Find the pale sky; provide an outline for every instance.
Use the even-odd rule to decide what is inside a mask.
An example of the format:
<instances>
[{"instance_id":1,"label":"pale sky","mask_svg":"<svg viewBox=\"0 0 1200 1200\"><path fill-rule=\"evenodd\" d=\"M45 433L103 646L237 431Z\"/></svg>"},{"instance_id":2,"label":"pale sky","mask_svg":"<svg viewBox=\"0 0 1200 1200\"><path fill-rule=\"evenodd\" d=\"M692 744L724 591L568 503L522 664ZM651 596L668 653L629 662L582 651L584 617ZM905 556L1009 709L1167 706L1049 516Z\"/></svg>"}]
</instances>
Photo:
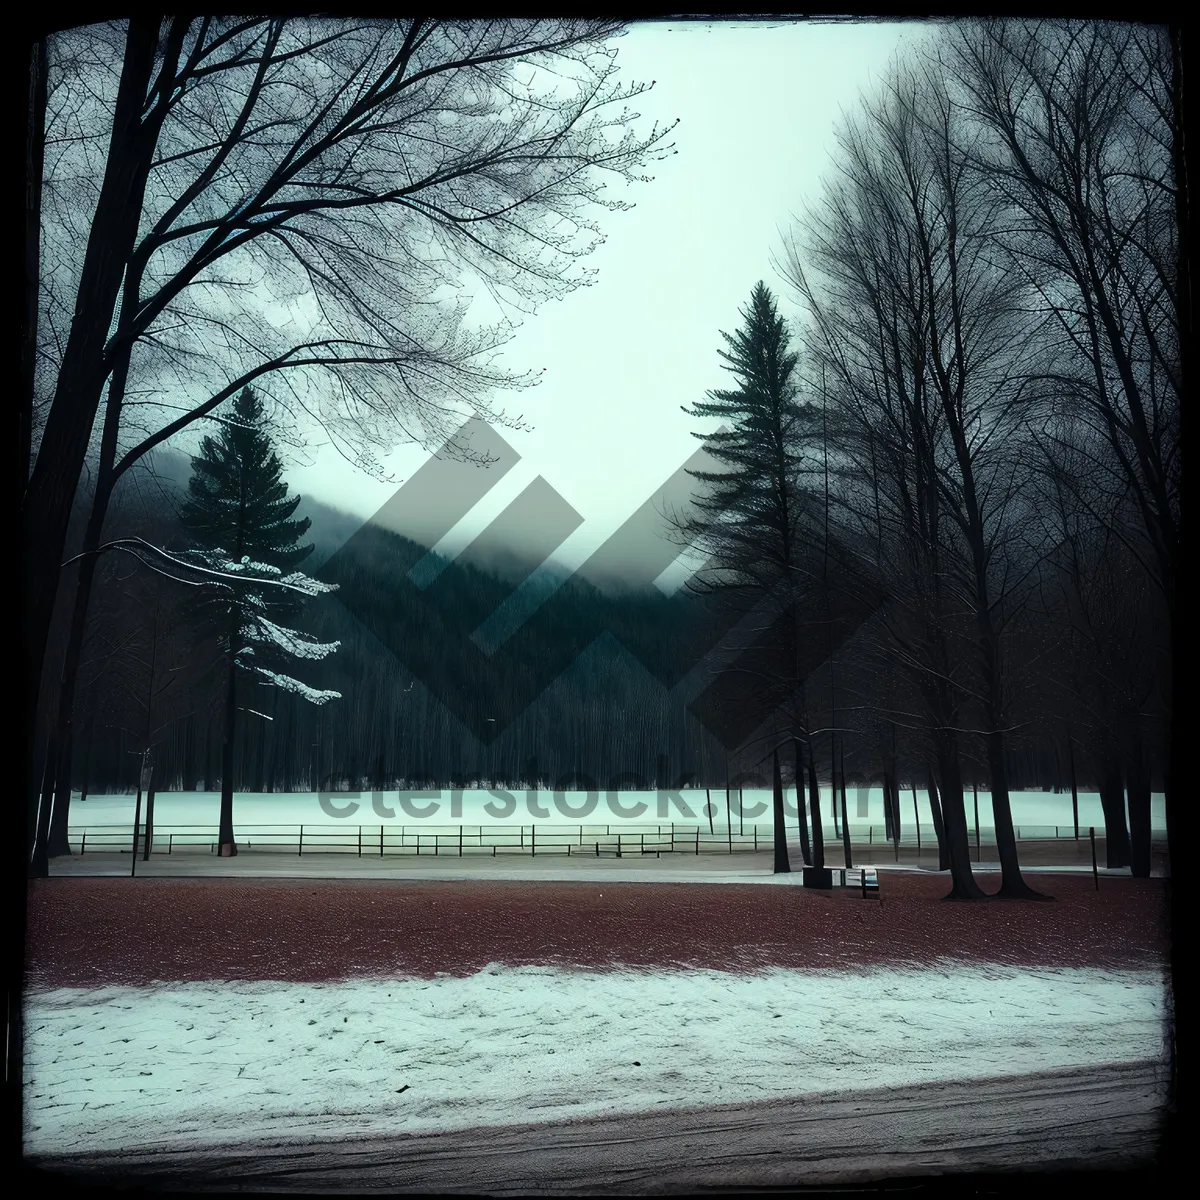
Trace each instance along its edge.
<instances>
[{"instance_id":1,"label":"pale sky","mask_svg":"<svg viewBox=\"0 0 1200 1200\"><path fill-rule=\"evenodd\" d=\"M841 110L853 108L862 89L871 89L900 45L920 39L930 27L890 23L794 23L635 24L618 44L622 80L657 81L634 105L648 123L681 120L671 137L679 153L649 169L655 180L627 190L636 207L627 212L598 214L607 239L584 263L599 272L596 282L530 315L503 355L511 369L547 368L540 385L496 398L500 406L523 415L532 432L502 432L522 458L439 545L451 553L463 547L540 473L584 518L555 556L565 567L576 567L700 446L689 433L702 427L680 410L731 379L718 358L719 330L734 331L753 286L761 278L778 294L785 317L794 313L787 289L770 265L792 216L818 195L821 177L829 170L833 128ZM395 492L396 485L376 482L325 446L311 465L288 472L293 489L366 519ZM402 480L430 456L418 446L397 449L386 464Z\"/></svg>"}]
</instances>

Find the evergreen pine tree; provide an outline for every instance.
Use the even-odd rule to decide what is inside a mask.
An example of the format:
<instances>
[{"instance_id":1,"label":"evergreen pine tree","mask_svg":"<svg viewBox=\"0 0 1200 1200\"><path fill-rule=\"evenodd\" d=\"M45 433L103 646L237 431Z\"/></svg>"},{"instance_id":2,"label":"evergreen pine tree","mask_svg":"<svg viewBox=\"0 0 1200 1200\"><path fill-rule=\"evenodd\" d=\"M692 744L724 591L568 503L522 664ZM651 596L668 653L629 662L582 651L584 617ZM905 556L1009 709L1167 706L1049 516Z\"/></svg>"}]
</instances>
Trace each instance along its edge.
<instances>
[{"instance_id":1,"label":"evergreen pine tree","mask_svg":"<svg viewBox=\"0 0 1200 1200\"><path fill-rule=\"evenodd\" d=\"M248 682L294 692L317 704L340 695L336 692L313 689L285 671L294 658L321 659L336 649L338 643L320 643L282 624L298 617L302 593L280 584L313 583L296 570L314 547L300 543L311 522L293 518L301 496L289 496L280 461L264 427L264 407L252 389L246 387L235 400L219 438L205 437L193 462L187 498L181 508L181 520L194 545L193 556L232 578L205 584L189 607L197 629L218 635L227 670L221 765L220 852L223 856L237 854L233 828L233 769L240 694Z\"/></svg>"},{"instance_id":2,"label":"evergreen pine tree","mask_svg":"<svg viewBox=\"0 0 1200 1200\"><path fill-rule=\"evenodd\" d=\"M797 698L789 717L792 735L808 740L801 688L797 606L808 571L806 550L813 544L816 512L805 477L811 472L811 449L819 432L819 413L798 399L795 380L798 356L789 349L789 332L769 289L759 281L742 313L743 325L735 334L720 332L726 348L718 352L737 386L713 391L684 412L698 418L719 418L725 428L715 433L695 433L725 470L688 472L705 486L693 500L699 516L683 523L686 533L710 555L710 567L694 576L696 590L732 593L744 603L772 594L783 596L785 615L778 628L781 639L767 686ZM781 820L776 819L776 855L786 857L786 835Z\"/></svg>"}]
</instances>

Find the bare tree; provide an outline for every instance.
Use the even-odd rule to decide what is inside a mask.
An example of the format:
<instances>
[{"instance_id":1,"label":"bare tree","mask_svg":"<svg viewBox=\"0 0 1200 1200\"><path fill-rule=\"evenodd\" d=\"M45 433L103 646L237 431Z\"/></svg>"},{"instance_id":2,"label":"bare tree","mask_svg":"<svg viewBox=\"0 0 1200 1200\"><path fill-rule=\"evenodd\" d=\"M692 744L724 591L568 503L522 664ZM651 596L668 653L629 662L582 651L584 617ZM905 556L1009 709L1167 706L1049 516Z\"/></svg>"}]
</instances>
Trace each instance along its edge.
<instances>
[{"instance_id":1,"label":"bare tree","mask_svg":"<svg viewBox=\"0 0 1200 1200\"><path fill-rule=\"evenodd\" d=\"M1073 426L1089 431L1093 463L1079 499L1091 505L1102 481L1108 500L1095 515L1102 520L1114 498L1128 493L1140 520L1138 536L1117 530L1157 587L1166 616L1167 647L1173 645L1179 542L1181 315L1187 304L1185 262L1180 249L1180 219L1186 205L1186 165L1183 142L1178 44L1163 26L1103 22L991 21L957 27L943 56L973 116L987 133L975 150L991 185L1016 215L997 236L1012 270L1029 280L1057 334L1055 370L1049 373ZM1169 651L1158 683L1165 709L1170 713ZM1044 435L1058 435L1052 422Z\"/></svg>"},{"instance_id":2,"label":"bare tree","mask_svg":"<svg viewBox=\"0 0 1200 1200\"><path fill-rule=\"evenodd\" d=\"M944 317L956 302L947 285L957 248L942 218L947 197L939 187L936 139L923 104L924 80L899 68L890 78L883 98L840 130L839 180L827 187L822 204L805 219L802 237L791 242L782 268L810 315L810 361L826 371L839 414L830 434L838 443L842 520L859 528L861 553L875 556L874 568L886 583L889 599L885 623L889 653L919 688L931 726L939 769L953 898L981 897L971 873L959 762L960 714L972 691L972 668L961 651L963 594L953 572L964 560L955 522L954 469L957 463L944 374L939 382L934 360L957 331Z\"/></svg>"},{"instance_id":3,"label":"bare tree","mask_svg":"<svg viewBox=\"0 0 1200 1200\"><path fill-rule=\"evenodd\" d=\"M487 363L518 313L585 280L573 266L600 238L587 209L626 207L602 195L602 174L632 181L640 164L665 151L662 129L637 137L621 104L644 89L615 84L614 23L521 21L458 23L427 20L345 23L304 20L174 20L129 23L104 175L77 276L75 314L60 354L49 330L41 367L55 380L22 510L28 560L27 635L33 663L41 663L69 513L102 394L106 407L86 551L99 544L107 504L118 477L143 454L187 429L250 381L277 378L275 420L298 437L316 421L335 445L366 468L379 470L373 448L442 434L449 415L484 411L492 388L526 382ZM501 324L472 324L459 290L486 294ZM72 638L77 644L91 578L83 558Z\"/></svg>"}]
</instances>

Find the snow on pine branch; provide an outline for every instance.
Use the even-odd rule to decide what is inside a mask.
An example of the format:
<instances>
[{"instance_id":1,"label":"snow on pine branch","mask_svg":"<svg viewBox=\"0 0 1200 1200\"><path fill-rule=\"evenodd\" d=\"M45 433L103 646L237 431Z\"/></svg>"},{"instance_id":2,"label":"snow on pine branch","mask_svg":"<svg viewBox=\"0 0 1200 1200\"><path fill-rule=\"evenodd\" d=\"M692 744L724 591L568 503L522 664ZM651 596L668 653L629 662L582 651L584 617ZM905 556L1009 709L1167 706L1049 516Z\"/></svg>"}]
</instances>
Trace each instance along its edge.
<instances>
[{"instance_id":1,"label":"snow on pine branch","mask_svg":"<svg viewBox=\"0 0 1200 1200\"><path fill-rule=\"evenodd\" d=\"M295 591L307 596L315 596L337 590L338 585L323 582L297 571L283 577L280 570L269 564L252 562L247 555L237 562L218 551L194 550L173 554L137 536L112 540L67 560L62 565L67 566L90 554L99 554L114 550L130 554L157 573L189 586L205 586L216 582L231 581L241 584L252 583Z\"/></svg>"},{"instance_id":2,"label":"snow on pine branch","mask_svg":"<svg viewBox=\"0 0 1200 1200\"><path fill-rule=\"evenodd\" d=\"M249 637L269 641L293 657L315 660L320 660L332 653L340 646L340 640L325 644L299 631L282 627L259 615L248 623L246 632Z\"/></svg>"},{"instance_id":3,"label":"snow on pine branch","mask_svg":"<svg viewBox=\"0 0 1200 1200\"><path fill-rule=\"evenodd\" d=\"M323 690L313 688L296 679L260 666L254 666L255 671L283 690L297 694L312 703L318 705L324 704L327 700L341 698L342 694L335 690Z\"/></svg>"}]
</instances>

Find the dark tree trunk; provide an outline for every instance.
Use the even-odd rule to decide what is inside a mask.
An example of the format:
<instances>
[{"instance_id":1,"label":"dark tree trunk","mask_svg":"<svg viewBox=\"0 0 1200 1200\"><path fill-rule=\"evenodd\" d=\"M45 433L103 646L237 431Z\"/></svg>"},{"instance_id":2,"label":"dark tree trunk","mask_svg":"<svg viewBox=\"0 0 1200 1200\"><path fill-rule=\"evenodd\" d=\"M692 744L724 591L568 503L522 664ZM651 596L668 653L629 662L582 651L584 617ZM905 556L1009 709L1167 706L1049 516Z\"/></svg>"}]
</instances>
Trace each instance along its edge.
<instances>
[{"instance_id":1,"label":"dark tree trunk","mask_svg":"<svg viewBox=\"0 0 1200 1200\"><path fill-rule=\"evenodd\" d=\"M893 841L897 847L902 837L902 822L898 781L893 767L887 778L888 793L892 815Z\"/></svg>"},{"instance_id":2,"label":"dark tree trunk","mask_svg":"<svg viewBox=\"0 0 1200 1200\"><path fill-rule=\"evenodd\" d=\"M89 789L95 721L94 715L90 714L87 721L81 765L80 790L80 803L86 801Z\"/></svg>"},{"instance_id":3,"label":"dark tree trunk","mask_svg":"<svg viewBox=\"0 0 1200 1200\"><path fill-rule=\"evenodd\" d=\"M195 714L188 716L184 727L183 750L183 760L181 774L181 784L184 791L193 793L198 791L198 772L199 760L196 743L197 739Z\"/></svg>"},{"instance_id":4,"label":"dark tree trunk","mask_svg":"<svg viewBox=\"0 0 1200 1200\"><path fill-rule=\"evenodd\" d=\"M885 822L885 836L888 841L895 841L894 820L894 813L892 801L890 772L885 770L883 780L883 803Z\"/></svg>"},{"instance_id":5,"label":"dark tree trunk","mask_svg":"<svg viewBox=\"0 0 1200 1200\"><path fill-rule=\"evenodd\" d=\"M25 172L25 308L21 354L22 390L20 416L19 471L22 490L28 479L32 453L33 404L39 310L40 264L41 197L44 166L45 122L48 65L46 41L43 37L31 50L29 102Z\"/></svg>"},{"instance_id":6,"label":"dark tree trunk","mask_svg":"<svg viewBox=\"0 0 1200 1200\"><path fill-rule=\"evenodd\" d=\"M819 870L824 869L824 842L819 785L816 773L812 743L810 739L809 744L808 764L810 804L813 838L813 868Z\"/></svg>"},{"instance_id":7,"label":"dark tree trunk","mask_svg":"<svg viewBox=\"0 0 1200 1200\"><path fill-rule=\"evenodd\" d=\"M773 829L774 851L774 873L790 873L790 864L787 845L783 803L783 788L777 748L773 753Z\"/></svg>"},{"instance_id":8,"label":"dark tree trunk","mask_svg":"<svg viewBox=\"0 0 1200 1200\"><path fill-rule=\"evenodd\" d=\"M833 819L835 838L841 838L841 832L838 807L837 750L836 737L831 737L831 811Z\"/></svg>"},{"instance_id":9,"label":"dark tree trunk","mask_svg":"<svg viewBox=\"0 0 1200 1200\"><path fill-rule=\"evenodd\" d=\"M953 880L952 889L945 899L983 899L985 894L975 881L972 872L963 790L956 747L949 738L943 737L939 755L939 765L941 777L940 815L948 864ZM931 799L936 798L936 784L932 784Z\"/></svg>"},{"instance_id":10,"label":"dark tree trunk","mask_svg":"<svg viewBox=\"0 0 1200 1200\"><path fill-rule=\"evenodd\" d=\"M1152 863L1151 842L1151 781L1150 762L1144 741L1139 737L1134 745L1128 773L1128 801L1131 874L1136 877L1146 878L1150 877Z\"/></svg>"},{"instance_id":11,"label":"dark tree trunk","mask_svg":"<svg viewBox=\"0 0 1200 1200\"><path fill-rule=\"evenodd\" d=\"M143 861L148 861L151 852L153 836L154 806L156 790L155 785L152 780L147 787L146 814L144 836Z\"/></svg>"},{"instance_id":12,"label":"dark tree trunk","mask_svg":"<svg viewBox=\"0 0 1200 1200\"><path fill-rule=\"evenodd\" d=\"M977 782L973 782L972 786L973 794L973 808L976 854L976 861L979 862L981 855L981 844L979 822L978 789Z\"/></svg>"},{"instance_id":13,"label":"dark tree trunk","mask_svg":"<svg viewBox=\"0 0 1200 1200\"><path fill-rule=\"evenodd\" d=\"M219 856L236 856L237 852L233 824L234 759L237 707L236 664L233 658L237 644L231 643L228 671L226 699L223 728L221 793L219 837Z\"/></svg>"},{"instance_id":14,"label":"dark tree trunk","mask_svg":"<svg viewBox=\"0 0 1200 1200\"><path fill-rule=\"evenodd\" d=\"M845 864L848 869L853 867L852 857L851 840L849 827L844 756L844 742L843 744L843 754L840 764L840 787L843 849L845 858Z\"/></svg>"},{"instance_id":15,"label":"dark tree trunk","mask_svg":"<svg viewBox=\"0 0 1200 1200\"><path fill-rule=\"evenodd\" d=\"M50 858L70 854L68 835L69 809L72 791L72 772L73 742L72 731L68 728L60 745L55 773L55 784L52 813L48 834L47 854Z\"/></svg>"},{"instance_id":16,"label":"dark tree trunk","mask_svg":"<svg viewBox=\"0 0 1200 1200\"><path fill-rule=\"evenodd\" d=\"M938 846L939 860L939 870L947 870L949 866L949 860L946 843L946 838L937 788L932 767L926 766L928 782L927 788L935 834Z\"/></svg>"},{"instance_id":17,"label":"dark tree trunk","mask_svg":"<svg viewBox=\"0 0 1200 1200\"><path fill-rule=\"evenodd\" d=\"M205 722L204 743L204 784L206 792L211 792L215 790L215 784L217 775L214 754L214 733L213 724L210 720Z\"/></svg>"},{"instance_id":18,"label":"dark tree trunk","mask_svg":"<svg viewBox=\"0 0 1200 1200\"><path fill-rule=\"evenodd\" d=\"M1001 866L1002 882L996 897L1003 899L1047 899L1024 882L1020 871L1016 841L1009 798L1003 734L994 727L986 738L991 787L994 833Z\"/></svg>"},{"instance_id":19,"label":"dark tree trunk","mask_svg":"<svg viewBox=\"0 0 1200 1200\"><path fill-rule=\"evenodd\" d=\"M802 744L799 738L793 738L793 746L795 762L795 778L800 838L803 861L805 866L812 866L812 860L804 795L804 776Z\"/></svg>"},{"instance_id":20,"label":"dark tree trunk","mask_svg":"<svg viewBox=\"0 0 1200 1200\"><path fill-rule=\"evenodd\" d=\"M29 871L30 877L43 878L49 876L47 847L51 810L53 799L53 772L56 759L56 743L52 730L45 758L40 798L37 811L33 850Z\"/></svg>"},{"instance_id":21,"label":"dark tree trunk","mask_svg":"<svg viewBox=\"0 0 1200 1200\"><path fill-rule=\"evenodd\" d=\"M1079 837L1079 818L1077 780L1072 740L1068 729L1068 739L1067 744L1073 819L1074 837L1077 841Z\"/></svg>"},{"instance_id":22,"label":"dark tree trunk","mask_svg":"<svg viewBox=\"0 0 1200 1200\"><path fill-rule=\"evenodd\" d=\"M1125 816L1124 792L1119 761L1110 752L1105 758L1100 785L1100 797L1105 823L1106 867L1114 869L1131 865L1131 850Z\"/></svg>"},{"instance_id":23,"label":"dark tree trunk","mask_svg":"<svg viewBox=\"0 0 1200 1200\"><path fill-rule=\"evenodd\" d=\"M54 394L22 503L21 532L24 566L26 648L29 656L31 713L36 711L50 625L72 509L107 374L105 356L111 322L123 277L133 249L163 106L159 105L152 116L144 113L158 45L161 16L135 17L129 23L104 176L83 259L70 331L63 353ZM166 58L178 53L186 26L177 22Z\"/></svg>"}]
</instances>

